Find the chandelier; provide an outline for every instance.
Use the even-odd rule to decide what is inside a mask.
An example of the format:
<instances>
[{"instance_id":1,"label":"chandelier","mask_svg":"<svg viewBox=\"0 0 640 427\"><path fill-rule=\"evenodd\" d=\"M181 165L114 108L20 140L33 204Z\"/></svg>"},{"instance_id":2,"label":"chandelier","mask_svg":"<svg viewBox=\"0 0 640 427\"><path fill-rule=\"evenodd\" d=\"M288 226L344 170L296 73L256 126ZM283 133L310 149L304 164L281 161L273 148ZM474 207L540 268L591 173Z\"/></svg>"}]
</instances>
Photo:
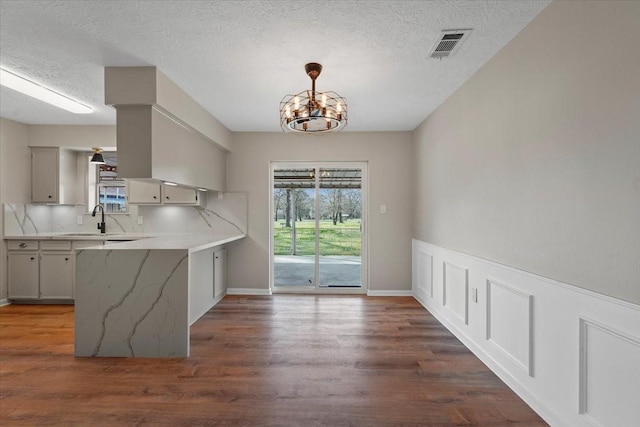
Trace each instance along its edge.
<instances>
[{"instance_id":1,"label":"chandelier","mask_svg":"<svg viewBox=\"0 0 640 427\"><path fill-rule=\"evenodd\" d=\"M333 91L323 92L317 92L315 86L316 80L322 70L322 65L317 63L307 63L305 67L306 74L312 79L312 89L293 95L286 95L280 103L280 122L283 130L304 133L320 133L343 130L347 123L347 109L346 100Z\"/></svg>"}]
</instances>

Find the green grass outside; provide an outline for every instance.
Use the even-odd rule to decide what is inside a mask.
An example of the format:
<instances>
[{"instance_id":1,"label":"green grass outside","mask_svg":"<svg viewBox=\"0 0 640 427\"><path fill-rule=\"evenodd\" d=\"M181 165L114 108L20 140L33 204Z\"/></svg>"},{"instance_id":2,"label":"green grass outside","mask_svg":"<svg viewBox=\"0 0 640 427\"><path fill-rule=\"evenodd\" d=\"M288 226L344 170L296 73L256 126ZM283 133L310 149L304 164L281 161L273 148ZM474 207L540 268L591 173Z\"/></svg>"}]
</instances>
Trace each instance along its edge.
<instances>
[{"instance_id":1,"label":"green grass outside","mask_svg":"<svg viewBox=\"0 0 640 427\"><path fill-rule=\"evenodd\" d=\"M361 244L360 221L358 218L333 225L332 220L322 220L319 225L320 245L320 255L361 256ZM297 244L296 251L296 255L315 255L315 220L296 221L296 238ZM274 243L275 255L292 255L291 244L292 228L283 227L285 220L274 222Z\"/></svg>"}]
</instances>

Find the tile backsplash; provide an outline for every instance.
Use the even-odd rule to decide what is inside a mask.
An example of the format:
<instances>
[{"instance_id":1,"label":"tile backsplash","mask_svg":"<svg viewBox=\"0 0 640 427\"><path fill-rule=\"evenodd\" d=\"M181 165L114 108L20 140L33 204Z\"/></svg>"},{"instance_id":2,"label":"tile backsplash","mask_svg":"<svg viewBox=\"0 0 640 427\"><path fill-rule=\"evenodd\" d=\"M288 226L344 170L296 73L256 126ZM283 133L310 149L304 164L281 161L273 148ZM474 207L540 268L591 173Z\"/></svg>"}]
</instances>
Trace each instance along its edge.
<instances>
[{"instance_id":1,"label":"tile backsplash","mask_svg":"<svg viewBox=\"0 0 640 427\"><path fill-rule=\"evenodd\" d=\"M247 193L231 192L218 197L213 192L208 199L205 207L168 205L156 206L131 206L128 214L106 214L107 232L114 233L177 233L181 232L196 233L212 233L247 232ZM38 233L59 232L97 232L98 216L94 217L85 212L85 205L41 205L4 203L4 236L15 236ZM82 216L82 225L77 224L78 216ZM143 224L138 224L138 216L142 217Z\"/></svg>"}]
</instances>

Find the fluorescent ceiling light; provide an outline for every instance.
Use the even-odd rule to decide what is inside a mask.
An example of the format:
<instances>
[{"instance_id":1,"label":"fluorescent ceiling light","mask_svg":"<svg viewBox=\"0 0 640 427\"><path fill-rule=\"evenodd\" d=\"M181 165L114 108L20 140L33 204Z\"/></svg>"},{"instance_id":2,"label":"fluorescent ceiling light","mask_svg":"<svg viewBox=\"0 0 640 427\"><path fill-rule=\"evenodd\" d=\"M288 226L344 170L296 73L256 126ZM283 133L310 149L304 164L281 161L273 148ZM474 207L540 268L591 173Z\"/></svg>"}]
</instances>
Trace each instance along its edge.
<instances>
[{"instance_id":1,"label":"fluorescent ceiling light","mask_svg":"<svg viewBox=\"0 0 640 427\"><path fill-rule=\"evenodd\" d=\"M0 67L0 85L1 85L37 99L76 114L88 114L93 112L93 109L74 100L68 97L51 90L29 80L12 73Z\"/></svg>"}]
</instances>

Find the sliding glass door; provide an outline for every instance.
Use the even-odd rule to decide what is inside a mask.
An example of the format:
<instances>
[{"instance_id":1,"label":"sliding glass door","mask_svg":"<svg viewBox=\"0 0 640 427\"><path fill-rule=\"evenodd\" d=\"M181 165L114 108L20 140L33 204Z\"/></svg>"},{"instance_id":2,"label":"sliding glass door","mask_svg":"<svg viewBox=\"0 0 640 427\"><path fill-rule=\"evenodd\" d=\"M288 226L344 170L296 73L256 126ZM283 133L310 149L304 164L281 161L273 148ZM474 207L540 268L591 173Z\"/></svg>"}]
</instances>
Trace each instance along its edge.
<instances>
[{"instance_id":1,"label":"sliding glass door","mask_svg":"<svg viewBox=\"0 0 640 427\"><path fill-rule=\"evenodd\" d=\"M360 292L365 289L364 247L365 201L366 163L324 163L320 164L298 163L274 163L271 168L272 220L271 246L272 250L272 290L279 291L324 292L328 291L345 292L353 291Z\"/></svg>"}]
</instances>

